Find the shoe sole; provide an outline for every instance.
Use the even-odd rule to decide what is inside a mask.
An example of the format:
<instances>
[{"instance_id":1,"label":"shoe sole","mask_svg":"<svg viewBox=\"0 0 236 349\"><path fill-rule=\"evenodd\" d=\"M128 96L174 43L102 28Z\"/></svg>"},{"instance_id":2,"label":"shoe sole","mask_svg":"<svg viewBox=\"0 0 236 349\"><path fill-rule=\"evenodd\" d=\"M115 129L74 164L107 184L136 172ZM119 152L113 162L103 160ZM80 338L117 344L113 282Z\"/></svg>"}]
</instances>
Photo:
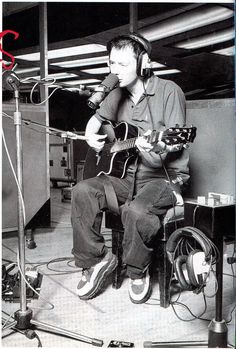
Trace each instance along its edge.
<instances>
[{"instance_id":1,"label":"shoe sole","mask_svg":"<svg viewBox=\"0 0 236 349\"><path fill-rule=\"evenodd\" d=\"M132 298L129 294L129 297L132 303L136 304L140 304L144 303L150 298L152 291L152 287L150 286L148 291L144 298L138 301L133 299Z\"/></svg>"},{"instance_id":2,"label":"shoe sole","mask_svg":"<svg viewBox=\"0 0 236 349\"><path fill-rule=\"evenodd\" d=\"M104 271L99 278L95 286L95 288L90 291L92 293L87 293L86 295L80 296L78 297L82 300L88 300L94 298L100 291L101 290L104 283L109 274L110 274L114 271L118 264L118 261L116 256L114 256L110 263L109 267L106 269Z\"/></svg>"}]
</instances>

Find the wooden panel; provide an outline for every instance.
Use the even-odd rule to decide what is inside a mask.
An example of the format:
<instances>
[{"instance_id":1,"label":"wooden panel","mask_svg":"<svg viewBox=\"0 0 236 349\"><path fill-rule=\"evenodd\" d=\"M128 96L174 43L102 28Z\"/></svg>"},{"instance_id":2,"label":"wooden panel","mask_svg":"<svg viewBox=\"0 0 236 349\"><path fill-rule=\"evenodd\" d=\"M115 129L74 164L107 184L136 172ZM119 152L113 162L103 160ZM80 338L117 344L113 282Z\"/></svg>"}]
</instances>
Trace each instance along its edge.
<instances>
[{"instance_id":1,"label":"wooden panel","mask_svg":"<svg viewBox=\"0 0 236 349\"><path fill-rule=\"evenodd\" d=\"M22 141L23 163L23 192L26 210L26 222L28 223L46 202L49 198L48 178L48 167L46 141L46 133L44 129L32 125L26 126L23 122L22 127ZM2 226L3 230L15 230L17 226L17 189L9 163L4 146L3 145L2 156ZM13 120L3 117L3 129L8 149L15 169L16 171L16 151L15 128ZM23 119L29 119L45 125L45 111L43 107L34 106L25 104L21 104L20 109ZM3 104L3 111L12 116L15 110L15 105L14 104Z\"/></svg>"}]
</instances>

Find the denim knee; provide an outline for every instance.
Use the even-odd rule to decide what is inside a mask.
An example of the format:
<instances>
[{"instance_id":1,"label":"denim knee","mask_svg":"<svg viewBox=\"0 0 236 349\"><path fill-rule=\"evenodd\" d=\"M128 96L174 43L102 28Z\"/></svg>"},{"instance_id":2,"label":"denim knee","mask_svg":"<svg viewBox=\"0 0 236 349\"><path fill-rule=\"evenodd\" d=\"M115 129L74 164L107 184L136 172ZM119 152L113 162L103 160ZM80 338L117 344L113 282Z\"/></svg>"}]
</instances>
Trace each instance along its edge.
<instances>
[{"instance_id":1,"label":"denim knee","mask_svg":"<svg viewBox=\"0 0 236 349\"><path fill-rule=\"evenodd\" d=\"M131 202L131 203L123 205L122 211L121 214L121 218L124 225L127 218L128 216L128 219L136 220L137 219L144 214L144 210L143 206L136 204L138 203Z\"/></svg>"},{"instance_id":2,"label":"denim knee","mask_svg":"<svg viewBox=\"0 0 236 349\"><path fill-rule=\"evenodd\" d=\"M72 197L77 197L79 195L87 194L89 186L86 182L87 181L82 181L78 182L73 188L72 186Z\"/></svg>"},{"instance_id":3,"label":"denim knee","mask_svg":"<svg viewBox=\"0 0 236 349\"><path fill-rule=\"evenodd\" d=\"M148 208L145 208L137 203L131 203L128 207L126 204L122 212L122 221L124 225L125 229L128 228L130 237L134 236L135 232L139 234L143 241L147 244L151 243L153 239L156 235L161 226L159 217L148 210Z\"/></svg>"}]
</instances>

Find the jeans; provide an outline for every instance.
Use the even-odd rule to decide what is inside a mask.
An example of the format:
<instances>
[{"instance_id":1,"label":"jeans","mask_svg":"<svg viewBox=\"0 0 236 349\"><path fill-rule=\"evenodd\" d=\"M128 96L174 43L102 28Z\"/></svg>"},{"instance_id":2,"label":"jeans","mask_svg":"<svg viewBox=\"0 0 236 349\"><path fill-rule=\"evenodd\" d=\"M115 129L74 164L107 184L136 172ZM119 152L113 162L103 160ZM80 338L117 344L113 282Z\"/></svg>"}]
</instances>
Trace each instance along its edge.
<instances>
[{"instance_id":1,"label":"jeans","mask_svg":"<svg viewBox=\"0 0 236 349\"><path fill-rule=\"evenodd\" d=\"M151 263L153 250L153 242L161 226L161 220L169 208L175 204L176 200L170 185L165 178L156 178L155 175L146 178L139 175L135 182L134 195L132 201L127 201L127 199L133 179L132 175L127 174L125 178L121 179L115 177L109 176L111 182L116 193L119 205L122 205L121 218L124 227L123 250L123 261L127 266L127 273L130 278L140 278ZM99 262L103 258L107 251L102 234L100 232L102 220L102 212L107 209L107 205L104 188L104 180L103 176L99 176L82 181L78 183L73 187L72 194L72 210L71 219L73 230L73 246L72 253L74 254L76 265L83 268L89 268Z\"/></svg>"}]
</instances>

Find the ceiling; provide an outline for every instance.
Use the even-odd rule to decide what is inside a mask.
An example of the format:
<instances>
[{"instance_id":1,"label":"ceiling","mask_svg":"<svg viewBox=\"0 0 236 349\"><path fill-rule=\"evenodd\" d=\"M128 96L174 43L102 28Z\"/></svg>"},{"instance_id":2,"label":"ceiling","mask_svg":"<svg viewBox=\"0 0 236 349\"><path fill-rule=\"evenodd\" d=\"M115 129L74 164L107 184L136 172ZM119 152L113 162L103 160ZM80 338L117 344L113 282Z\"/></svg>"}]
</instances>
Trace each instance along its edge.
<instances>
[{"instance_id":1,"label":"ceiling","mask_svg":"<svg viewBox=\"0 0 236 349\"><path fill-rule=\"evenodd\" d=\"M164 78L174 80L183 90L187 99L234 98L234 3L215 3L139 2L135 4L122 2L47 2L49 62L49 76L55 78L59 84L68 84L72 87L81 84L92 88L99 84L108 73L107 61L106 42L116 35L129 32L131 25L136 26L138 31L152 42L152 58L154 74ZM17 64L15 72L22 80L31 77L36 78L40 75L39 46L39 9L37 3L3 2L3 29L10 29L20 33L19 39L15 40L10 36L4 37L4 50L15 56ZM27 91L30 87L25 83L20 89Z\"/></svg>"}]
</instances>

